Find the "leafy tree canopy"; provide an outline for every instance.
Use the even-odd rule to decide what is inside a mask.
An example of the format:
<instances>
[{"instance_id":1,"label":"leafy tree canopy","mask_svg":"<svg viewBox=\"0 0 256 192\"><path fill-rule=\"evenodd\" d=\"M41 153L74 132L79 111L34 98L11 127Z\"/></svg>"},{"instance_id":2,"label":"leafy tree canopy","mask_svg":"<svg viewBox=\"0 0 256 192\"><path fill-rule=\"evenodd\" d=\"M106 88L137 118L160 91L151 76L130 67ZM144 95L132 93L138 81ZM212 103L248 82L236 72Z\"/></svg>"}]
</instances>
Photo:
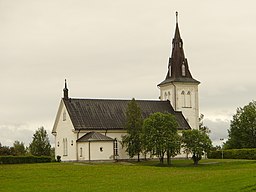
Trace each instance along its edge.
<instances>
[{"instance_id":1,"label":"leafy tree canopy","mask_svg":"<svg viewBox=\"0 0 256 192\"><path fill-rule=\"evenodd\" d=\"M25 142L16 141L13 143L13 147L14 149L15 155L20 156L21 155L25 155L26 153L26 149L24 143Z\"/></svg>"},{"instance_id":2,"label":"leafy tree canopy","mask_svg":"<svg viewBox=\"0 0 256 192\"><path fill-rule=\"evenodd\" d=\"M31 154L37 156L50 156L51 147L47 132L46 131L44 128L45 127L41 127L34 133L32 142L29 147Z\"/></svg>"},{"instance_id":3,"label":"leafy tree canopy","mask_svg":"<svg viewBox=\"0 0 256 192\"><path fill-rule=\"evenodd\" d=\"M237 108L236 114L233 116L233 120L231 120L230 128L228 131L229 136L228 140L225 145L225 148L235 149L246 148L256 148L256 102L252 101L247 105L242 108Z\"/></svg>"},{"instance_id":4,"label":"leafy tree canopy","mask_svg":"<svg viewBox=\"0 0 256 192\"><path fill-rule=\"evenodd\" d=\"M177 122L175 118L172 114L165 114L157 112L151 115L146 119L144 120L143 129L143 141L144 147L147 152L151 152L153 155L157 155L159 158L161 163L163 163L163 159L165 154L167 153L168 157L168 163L170 157L175 155L180 152L180 147L179 136L177 132L177 128L178 126Z\"/></svg>"},{"instance_id":5,"label":"leafy tree canopy","mask_svg":"<svg viewBox=\"0 0 256 192\"><path fill-rule=\"evenodd\" d=\"M212 145L212 143L209 137L205 132L199 130L193 129L195 130L191 130L183 131L182 135L182 139L183 143L182 146L186 152L188 152L192 154L192 158L194 162L194 165L198 165L199 160L201 160L203 153L207 152L211 149Z\"/></svg>"}]
</instances>

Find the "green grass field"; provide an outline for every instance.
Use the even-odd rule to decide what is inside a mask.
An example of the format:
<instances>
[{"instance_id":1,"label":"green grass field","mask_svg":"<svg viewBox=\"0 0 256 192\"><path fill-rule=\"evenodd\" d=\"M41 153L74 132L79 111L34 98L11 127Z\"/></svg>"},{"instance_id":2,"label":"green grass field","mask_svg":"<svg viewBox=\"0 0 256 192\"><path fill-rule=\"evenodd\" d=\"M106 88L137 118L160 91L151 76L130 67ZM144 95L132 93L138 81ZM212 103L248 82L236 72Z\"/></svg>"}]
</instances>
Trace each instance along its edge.
<instances>
[{"instance_id":1,"label":"green grass field","mask_svg":"<svg viewBox=\"0 0 256 192\"><path fill-rule=\"evenodd\" d=\"M152 191L156 192L171 191L187 192L208 191L226 192L231 191L256 191L256 161L232 160L202 160L197 168L192 165L192 161L184 160L174 160L172 166L159 166L157 161L153 161L138 163L100 163L96 164L76 163L58 163L36 164L0 165L0 191L3 192L48 191L60 192L67 191L73 192L82 191L80 192L89 191Z\"/></svg>"}]
</instances>

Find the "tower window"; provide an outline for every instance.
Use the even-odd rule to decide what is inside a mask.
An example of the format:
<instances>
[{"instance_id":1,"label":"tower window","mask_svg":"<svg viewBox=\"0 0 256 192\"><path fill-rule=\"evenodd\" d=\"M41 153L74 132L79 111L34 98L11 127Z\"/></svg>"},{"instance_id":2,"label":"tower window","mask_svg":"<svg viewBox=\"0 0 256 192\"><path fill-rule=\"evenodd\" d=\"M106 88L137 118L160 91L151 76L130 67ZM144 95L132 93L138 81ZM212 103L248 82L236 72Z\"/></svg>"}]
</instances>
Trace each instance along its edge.
<instances>
[{"instance_id":1,"label":"tower window","mask_svg":"<svg viewBox=\"0 0 256 192\"><path fill-rule=\"evenodd\" d=\"M165 92L164 96L164 100L167 100L167 93Z\"/></svg>"},{"instance_id":2,"label":"tower window","mask_svg":"<svg viewBox=\"0 0 256 192\"><path fill-rule=\"evenodd\" d=\"M186 100L187 106L185 106L191 108L192 106L191 97L191 93L192 92L188 91L186 96Z\"/></svg>"},{"instance_id":3,"label":"tower window","mask_svg":"<svg viewBox=\"0 0 256 192\"><path fill-rule=\"evenodd\" d=\"M183 61L182 68L182 76L185 76L186 75L185 70L185 66Z\"/></svg>"},{"instance_id":4,"label":"tower window","mask_svg":"<svg viewBox=\"0 0 256 192\"><path fill-rule=\"evenodd\" d=\"M181 93L181 97L182 107L186 107L186 100L185 95L185 91L182 91Z\"/></svg>"}]
</instances>

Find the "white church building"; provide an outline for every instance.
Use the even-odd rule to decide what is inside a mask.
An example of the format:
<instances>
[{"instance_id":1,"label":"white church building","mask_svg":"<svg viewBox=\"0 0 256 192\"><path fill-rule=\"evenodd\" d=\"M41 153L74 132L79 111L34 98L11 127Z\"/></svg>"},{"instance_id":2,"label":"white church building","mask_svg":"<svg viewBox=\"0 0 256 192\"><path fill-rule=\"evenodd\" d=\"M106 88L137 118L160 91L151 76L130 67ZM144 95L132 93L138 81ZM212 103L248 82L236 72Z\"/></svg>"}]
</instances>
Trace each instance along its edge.
<instances>
[{"instance_id":1,"label":"white church building","mask_svg":"<svg viewBox=\"0 0 256 192\"><path fill-rule=\"evenodd\" d=\"M128 159L129 157L122 146L121 143L122 136L127 133L124 127L125 123L127 106L130 101L118 99L84 99L70 98L68 92L67 83L65 80L65 86L63 90L64 95L60 102L52 132L55 137L55 157L60 156L62 161L82 161L107 160ZM198 129L199 112L198 95L198 86L200 82L194 79L190 72L187 59L185 57L182 40L180 34L177 19L176 22L176 28L174 37L172 43L172 53L169 61L167 74L165 80L158 84L160 91L160 100L135 100L141 109L143 118L147 118L151 114L157 112L170 113L175 116L178 123L178 130Z\"/></svg>"}]
</instances>

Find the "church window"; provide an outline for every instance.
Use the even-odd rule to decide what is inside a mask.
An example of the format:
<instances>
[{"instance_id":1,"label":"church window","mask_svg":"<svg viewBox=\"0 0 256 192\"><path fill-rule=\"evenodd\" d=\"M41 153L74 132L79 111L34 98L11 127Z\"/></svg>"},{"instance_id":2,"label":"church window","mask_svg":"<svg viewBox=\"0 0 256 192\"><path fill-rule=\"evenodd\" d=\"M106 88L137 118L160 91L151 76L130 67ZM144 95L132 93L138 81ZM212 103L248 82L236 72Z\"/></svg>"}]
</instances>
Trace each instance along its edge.
<instances>
[{"instance_id":1,"label":"church window","mask_svg":"<svg viewBox=\"0 0 256 192\"><path fill-rule=\"evenodd\" d=\"M63 121L66 121L66 111L64 111L63 114Z\"/></svg>"},{"instance_id":2,"label":"church window","mask_svg":"<svg viewBox=\"0 0 256 192\"><path fill-rule=\"evenodd\" d=\"M192 107L191 98L191 93L192 92L188 91L186 96L186 100L187 106L185 106L191 108Z\"/></svg>"},{"instance_id":3,"label":"church window","mask_svg":"<svg viewBox=\"0 0 256 192\"><path fill-rule=\"evenodd\" d=\"M103 147L100 147L100 152L103 152Z\"/></svg>"},{"instance_id":4,"label":"church window","mask_svg":"<svg viewBox=\"0 0 256 192\"><path fill-rule=\"evenodd\" d=\"M182 42L179 42L179 47L182 48Z\"/></svg>"},{"instance_id":5,"label":"church window","mask_svg":"<svg viewBox=\"0 0 256 192\"><path fill-rule=\"evenodd\" d=\"M168 93L168 99L171 100L171 95L169 90Z\"/></svg>"},{"instance_id":6,"label":"church window","mask_svg":"<svg viewBox=\"0 0 256 192\"><path fill-rule=\"evenodd\" d=\"M81 146L80 151L80 157L83 157L83 150Z\"/></svg>"},{"instance_id":7,"label":"church window","mask_svg":"<svg viewBox=\"0 0 256 192\"><path fill-rule=\"evenodd\" d=\"M167 93L165 92L164 96L164 100L167 100Z\"/></svg>"},{"instance_id":8,"label":"church window","mask_svg":"<svg viewBox=\"0 0 256 192\"><path fill-rule=\"evenodd\" d=\"M59 148L59 142L58 140L57 145Z\"/></svg>"},{"instance_id":9,"label":"church window","mask_svg":"<svg viewBox=\"0 0 256 192\"><path fill-rule=\"evenodd\" d=\"M73 146L73 140L71 140L71 146Z\"/></svg>"},{"instance_id":10,"label":"church window","mask_svg":"<svg viewBox=\"0 0 256 192\"><path fill-rule=\"evenodd\" d=\"M68 145L67 138L63 138L63 156L67 156L68 154Z\"/></svg>"},{"instance_id":11,"label":"church window","mask_svg":"<svg viewBox=\"0 0 256 192\"><path fill-rule=\"evenodd\" d=\"M182 91L181 94L182 107L186 107L186 100L185 95L185 91Z\"/></svg>"},{"instance_id":12,"label":"church window","mask_svg":"<svg viewBox=\"0 0 256 192\"><path fill-rule=\"evenodd\" d=\"M182 76L185 76L186 75L184 62L183 61L182 68Z\"/></svg>"},{"instance_id":13,"label":"church window","mask_svg":"<svg viewBox=\"0 0 256 192\"><path fill-rule=\"evenodd\" d=\"M117 156L118 156L118 142L115 138L114 143L114 155Z\"/></svg>"}]
</instances>

